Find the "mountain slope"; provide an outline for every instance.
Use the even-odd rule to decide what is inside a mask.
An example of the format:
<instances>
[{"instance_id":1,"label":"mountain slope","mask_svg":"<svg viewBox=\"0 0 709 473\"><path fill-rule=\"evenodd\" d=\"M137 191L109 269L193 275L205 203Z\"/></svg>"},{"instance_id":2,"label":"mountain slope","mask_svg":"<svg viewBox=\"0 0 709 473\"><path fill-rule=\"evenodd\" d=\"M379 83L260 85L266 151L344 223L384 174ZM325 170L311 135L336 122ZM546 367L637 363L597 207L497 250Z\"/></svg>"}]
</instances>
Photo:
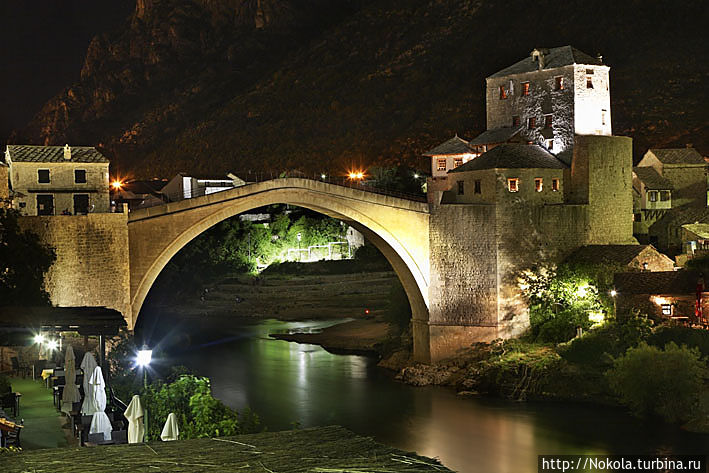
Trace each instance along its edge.
<instances>
[{"instance_id":1,"label":"mountain slope","mask_svg":"<svg viewBox=\"0 0 709 473\"><path fill-rule=\"evenodd\" d=\"M93 40L80 81L49 102L28 126L13 136L15 142L99 143L124 173L127 169L140 176L167 175L179 170L214 173L229 170L301 168L316 171L339 172L351 165L378 162L404 162L426 166L419 153L458 133L470 137L484 129L484 77L524 57L532 48L571 44L591 54L601 52L611 68L613 132L635 137L636 156L651 146L681 146L692 142L702 153L709 151L706 105L709 98L707 57L701 34L708 15L701 1L672 2L552 0L495 2L491 0L385 0L365 3L306 0L139 0L125 30Z\"/></svg>"}]
</instances>

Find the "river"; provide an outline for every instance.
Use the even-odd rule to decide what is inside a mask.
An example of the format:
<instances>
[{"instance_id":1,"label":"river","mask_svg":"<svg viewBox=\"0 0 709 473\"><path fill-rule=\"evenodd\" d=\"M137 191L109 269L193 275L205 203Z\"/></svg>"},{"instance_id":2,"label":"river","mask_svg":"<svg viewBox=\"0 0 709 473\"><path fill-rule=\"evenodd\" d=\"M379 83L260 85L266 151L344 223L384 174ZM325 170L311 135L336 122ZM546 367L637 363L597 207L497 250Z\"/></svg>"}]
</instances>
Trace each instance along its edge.
<instances>
[{"instance_id":1,"label":"river","mask_svg":"<svg viewBox=\"0 0 709 473\"><path fill-rule=\"evenodd\" d=\"M257 413L268 430L338 424L391 446L440 459L448 468L465 473L513 473L537 472L537 454L621 454L682 453L693 454L709 452L709 435L690 434L671 426L640 422L616 408L548 403L519 403L487 398L460 398L451 389L434 387L416 388L394 381L390 373L376 366L376 360L369 357L334 355L317 346L269 339L268 333L317 330L337 322L310 321L286 322L273 320L247 321L226 327L208 323L176 322L169 317L152 316L141 329L152 332L151 343L162 342L169 353L169 364L185 364L201 375L211 377L214 395L235 409L249 407ZM170 333L159 333L145 327L170 326Z\"/></svg>"}]
</instances>

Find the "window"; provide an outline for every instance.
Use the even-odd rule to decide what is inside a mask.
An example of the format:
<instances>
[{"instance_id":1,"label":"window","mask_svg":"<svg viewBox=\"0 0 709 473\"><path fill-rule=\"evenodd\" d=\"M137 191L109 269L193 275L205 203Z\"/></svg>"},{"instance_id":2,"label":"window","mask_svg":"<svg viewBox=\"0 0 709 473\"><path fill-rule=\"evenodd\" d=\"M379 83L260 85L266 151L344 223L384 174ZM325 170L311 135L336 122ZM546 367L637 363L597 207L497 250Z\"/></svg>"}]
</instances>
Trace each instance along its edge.
<instances>
[{"instance_id":1,"label":"window","mask_svg":"<svg viewBox=\"0 0 709 473\"><path fill-rule=\"evenodd\" d=\"M89 210L89 194L76 194L73 196L74 212L75 215L84 215L88 214Z\"/></svg>"},{"instance_id":2,"label":"window","mask_svg":"<svg viewBox=\"0 0 709 473\"><path fill-rule=\"evenodd\" d=\"M516 115L512 117L512 126L515 127L519 126L521 122L520 120L520 116Z\"/></svg>"},{"instance_id":3,"label":"window","mask_svg":"<svg viewBox=\"0 0 709 473\"><path fill-rule=\"evenodd\" d=\"M553 180L552 178L552 191L557 192L559 191L560 185L560 181L558 178L554 178Z\"/></svg>"},{"instance_id":4,"label":"window","mask_svg":"<svg viewBox=\"0 0 709 473\"><path fill-rule=\"evenodd\" d=\"M446 169L446 159L444 158L441 158L437 159L437 170L440 171L445 171Z\"/></svg>"},{"instance_id":5,"label":"window","mask_svg":"<svg viewBox=\"0 0 709 473\"><path fill-rule=\"evenodd\" d=\"M458 193L458 195L464 195L464 181L457 181Z\"/></svg>"},{"instance_id":6,"label":"window","mask_svg":"<svg viewBox=\"0 0 709 473\"><path fill-rule=\"evenodd\" d=\"M648 198L650 202L656 202L657 200L657 191L648 191Z\"/></svg>"},{"instance_id":7,"label":"window","mask_svg":"<svg viewBox=\"0 0 709 473\"><path fill-rule=\"evenodd\" d=\"M554 140L552 139L547 139L546 142L546 146L549 151L553 150Z\"/></svg>"},{"instance_id":8,"label":"window","mask_svg":"<svg viewBox=\"0 0 709 473\"><path fill-rule=\"evenodd\" d=\"M38 170L38 183L50 183L50 171L46 169L42 169Z\"/></svg>"},{"instance_id":9,"label":"window","mask_svg":"<svg viewBox=\"0 0 709 473\"><path fill-rule=\"evenodd\" d=\"M588 89L592 89L594 88L593 85L592 77L591 76L587 76L586 81L586 88Z\"/></svg>"},{"instance_id":10,"label":"window","mask_svg":"<svg viewBox=\"0 0 709 473\"><path fill-rule=\"evenodd\" d=\"M602 125L606 126L606 118L607 112L604 108L601 112L601 119Z\"/></svg>"},{"instance_id":11,"label":"window","mask_svg":"<svg viewBox=\"0 0 709 473\"><path fill-rule=\"evenodd\" d=\"M528 118L528 129L532 129L535 128L536 124L536 119L535 117L532 117Z\"/></svg>"},{"instance_id":12,"label":"window","mask_svg":"<svg viewBox=\"0 0 709 473\"><path fill-rule=\"evenodd\" d=\"M542 192L543 190L543 179L541 178L535 178L534 183L535 181L535 191L538 192Z\"/></svg>"},{"instance_id":13,"label":"window","mask_svg":"<svg viewBox=\"0 0 709 473\"><path fill-rule=\"evenodd\" d=\"M642 220L642 213L634 213L634 217L633 221L636 222L641 222Z\"/></svg>"},{"instance_id":14,"label":"window","mask_svg":"<svg viewBox=\"0 0 709 473\"><path fill-rule=\"evenodd\" d=\"M660 201L667 201L671 200L671 191L667 190L662 190L664 191L660 191Z\"/></svg>"},{"instance_id":15,"label":"window","mask_svg":"<svg viewBox=\"0 0 709 473\"><path fill-rule=\"evenodd\" d=\"M508 93L504 86L502 85L500 86L499 87L499 97L502 101L502 99L507 99L508 97Z\"/></svg>"},{"instance_id":16,"label":"window","mask_svg":"<svg viewBox=\"0 0 709 473\"><path fill-rule=\"evenodd\" d=\"M522 90L521 91L521 95L524 96L529 96L530 94L530 82L522 82L521 85Z\"/></svg>"},{"instance_id":17,"label":"window","mask_svg":"<svg viewBox=\"0 0 709 473\"><path fill-rule=\"evenodd\" d=\"M37 203L37 215L54 215L54 202L53 195L37 195L36 199Z\"/></svg>"},{"instance_id":18,"label":"window","mask_svg":"<svg viewBox=\"0 0 709 473\"><path fill-rule=\"evenodd\" d=\"M519 183L519 179L517 178L508 178L507 183L508 181L508 191L511 192L518 192L519 188L518 189Z\"/></svg>"},{"instance_id":19,"label":"window","mask_svg":"<svg viewBox=\"0 0 709 473\"><path fill-rule=\"evenodd\" d=\"M662 309L662 314L664 315L671 316L672 314L672 305L670 304L663 304L661 305Z\"/></svg>"},{"instance_id":20,"label":"window","mask_svg":"<svg viewBox=\"0 0 709 473\"><path fill-rule=\"evenodd\" d=\"M461 157L457 157L455 158L454 159L454 167L456 167L456 168L462 165L463 163L463 158Z\"/></svg>"},{"instance_id":21,"label":"window","mask_svg":"<svg viewBox=\"0 0 709 473\"><path fill-rule=\"evenodd\" d=\"M563 78L562 76L559 76L555 77L555 90L562 90L564 89L564 85Z\"/></svg>"},{"instance_id":22,"label":"window","mask_svg":"<svg viewBox=\"0 0 709 473\"><path fill-rule=\"evenodd\" d=\"M474 193L477 194L481 194L481 180L475 180L474 183Z\"/></svg>"},{"instance_id":23,"label":"window","mask_svg":"<svg viewBox=\"0 0 709 473\"><path fill-rule=\"evenodd\" d=\"M553 117L552 113L547 115L545 115L544 120L544 127L548 129L552 129Z\"/></svg>"},{"instance_id":24,"label":"window","mask_svg":"<svg viewBox=\"0 0 709 473\"><path fill-rule=\"evenodd\" d=\"M86 170L76 170L74 171L75 179L75 183L85 183L87 182L86 177Z\"/></svg>"},{"instance_id":25,"label":"window","mask_svg":"<svg viewBox=\"0 0 709 473\"><path fill-rule=\"evenodd\" d=\"M594 70L592 69L586 69L586 75L592 75L594 74Z\"/></svg>"}]
</instances>

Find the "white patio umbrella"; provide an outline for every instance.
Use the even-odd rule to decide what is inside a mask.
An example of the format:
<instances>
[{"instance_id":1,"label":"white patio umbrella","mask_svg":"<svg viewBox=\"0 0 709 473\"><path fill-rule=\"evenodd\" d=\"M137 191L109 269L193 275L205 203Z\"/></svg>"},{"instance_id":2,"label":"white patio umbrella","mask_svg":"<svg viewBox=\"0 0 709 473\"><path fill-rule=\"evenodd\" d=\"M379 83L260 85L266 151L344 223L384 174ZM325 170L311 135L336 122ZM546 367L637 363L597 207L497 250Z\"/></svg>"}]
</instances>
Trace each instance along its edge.
<instances>
[{"instance_id":1,"label":"white patio umbrella","mask_svg":"<svg viewBox=\"0 0 709 473\"><path fill-rule=\"evenodd\" d=\"M93 415L95 411L93 404L93 398L90 380L97 365L94 357L91 352L86 352L80 365L84 374L83 380L84 398L81 409L81 413L84 415Z\"/></svg>"},{"instance_id":2,"label":"white patio umbrella","mask_svg":"<svg viewBox=\"0 0 709 473\"><path fill-rule=\"evenodd\" d=\"M141 401L139 395L134 395L124 414L129 424L127 433L129 445L130 444L143 442L145 432L144 421L144 413Z\"/></svg>"},{"instance_id":3,"label":"white patio umbrella","mask_svg":"<svg viewBox=\"0 0 709 473\"><path fill-rule=\"evenodd\" d=\"M161 439L164 441L171 441L178 440L179 436L179 430L175 413L170 413L167 418L166 422L163 428L161 435Z\"/></svg>"},{"instance_id":4,"label":"white patio umbrella","mask_svg":"<svg viewBox=\"0 0 709 473\"><path fill-rule=\"evenodd\" d=\"M81 396L79 392L78 387L75 383L76 381L75 354L71 345L67 345L64 368L65 372L65 385L62 394L62 410L67 412L71 411L73 403L81 401Z\"/></svg>"},{"instance_id":5,"label":"white patio umbrella","mask_svg":"<svg viewBox=\"0 0 709 473\"><path fill-rule=\"evenodd\" d=\"M92 419L89 434L102 433L105 440L111 440L112 425L108 417L104 411L106 406L106 400L105 385L101 369L98 365L91 376L90 383L93 398L92 400L95 411Z\"/></svg>"}]
</instances>

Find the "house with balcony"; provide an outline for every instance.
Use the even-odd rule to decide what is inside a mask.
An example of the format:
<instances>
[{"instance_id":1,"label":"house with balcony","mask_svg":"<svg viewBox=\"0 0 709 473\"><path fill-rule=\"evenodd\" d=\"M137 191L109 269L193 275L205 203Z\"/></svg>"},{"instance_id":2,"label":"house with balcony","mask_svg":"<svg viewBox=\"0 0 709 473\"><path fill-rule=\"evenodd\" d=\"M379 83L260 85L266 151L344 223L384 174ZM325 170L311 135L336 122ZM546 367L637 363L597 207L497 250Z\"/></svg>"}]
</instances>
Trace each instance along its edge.
<instances>
[{"instance_id":1,"label":"house with balcony","mask_svg":"<svg viewBox=\"0 0 709 473\"><path fill-rule=\"evenodd\" d=\"M110 212L109 185L109 160L93 147L14 145L7 145L5 152L5 161L9 168L9 185L13 207L19 210L22 215L84 215L90 213Z\"/></svg>"}]
</instances>

